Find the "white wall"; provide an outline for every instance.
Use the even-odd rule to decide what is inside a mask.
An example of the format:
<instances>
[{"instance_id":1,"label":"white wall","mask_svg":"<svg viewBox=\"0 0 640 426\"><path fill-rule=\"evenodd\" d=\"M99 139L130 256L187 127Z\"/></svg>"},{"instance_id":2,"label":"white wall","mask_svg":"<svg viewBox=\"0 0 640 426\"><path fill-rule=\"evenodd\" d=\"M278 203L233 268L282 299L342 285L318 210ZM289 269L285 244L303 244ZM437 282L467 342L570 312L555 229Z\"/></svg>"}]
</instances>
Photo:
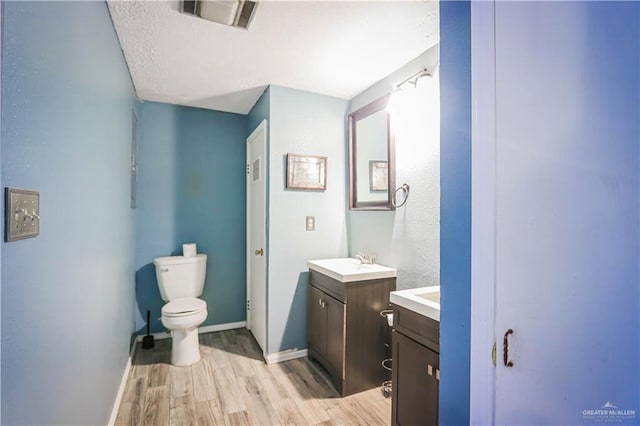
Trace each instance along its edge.
<instances>
[{"instance_id":1,"label":"white wall","mask_svg":"<svg viewBox=\"0 0 640 426\"><path fill-rule=\"evenodd\" d=\"M347 253L346 208L346 119L348 101L307 92L275 86L270 86L270 125L269 129L270 151L268 283L268 334L267 353L274 353L297 348L306 348L306 324L307 260L322 258L345 257ZM285 190L287 153L327 156L327 191ZM305 231L305 218L309 215L315 216L316 231Z\"/></svg>"},{"instance_id":2,"label":"white wall","mask_svg":"<svg viewBox=\"0 0 640 426\"><path fill-rule=\"evenodd\" d=\"M433 72L433 78L425 77L420 80L417 90L407 87L404 94L392 101L392 125L396 133L396 186L406 183L411 187L408 203L394 211L349 211L349 252L351 256L361 253L377 256L377 263L398 268L398 289L439 285L440 255L440 189L439 80L437 70L439 50L436 45L420 56L352 100L349 111L354 111L392 91L396 84L425 68Z\"/></svg>"}]
</instances>

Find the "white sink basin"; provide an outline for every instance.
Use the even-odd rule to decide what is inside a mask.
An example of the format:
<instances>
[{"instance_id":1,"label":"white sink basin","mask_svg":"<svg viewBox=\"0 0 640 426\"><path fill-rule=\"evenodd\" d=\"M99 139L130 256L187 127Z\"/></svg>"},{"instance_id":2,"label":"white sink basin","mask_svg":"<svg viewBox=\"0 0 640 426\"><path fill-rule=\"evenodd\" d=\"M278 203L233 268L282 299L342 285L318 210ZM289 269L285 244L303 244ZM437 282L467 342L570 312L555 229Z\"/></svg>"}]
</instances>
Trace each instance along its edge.
<instances>
[{"instance_id":1,"label":"white sink basin","mask_svg":"<svg viewBox=\"0 0 640 426\"><path fill-rule=\"evenodd\" d=\"M307 266L311 269L324 274L337 280L344 283L358 281L396 277L397 273L396 269L376 264L362 264L359 260L351 258L338 258L332 259L313 260L307 261Z\"/></svg>"},{"instance_id":2,"label":"white sink basin","mask_svg":"<svg viewBox=\"0 0 640 426\"><path fill-rule=\"evenodd\" d=\"M390 293L390 302L394 304L405 308L422 315L433 319L439 321L440 317L440 286L433 286L395 291Z\"/></svg>"}]
</instances>

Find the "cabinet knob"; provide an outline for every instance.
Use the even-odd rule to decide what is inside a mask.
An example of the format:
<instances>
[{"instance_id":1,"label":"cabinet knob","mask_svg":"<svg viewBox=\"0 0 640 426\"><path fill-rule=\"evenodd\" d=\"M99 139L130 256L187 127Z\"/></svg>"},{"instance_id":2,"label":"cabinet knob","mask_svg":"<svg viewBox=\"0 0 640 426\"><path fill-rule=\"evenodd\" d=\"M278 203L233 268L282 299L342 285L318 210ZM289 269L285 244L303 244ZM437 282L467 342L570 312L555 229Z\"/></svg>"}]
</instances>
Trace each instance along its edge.
<instances>
[{"instance_id":1,"label":"cabinet knob","mask_svg":"<svg viewBox=\"0 0 640 426\"><path fill-rule=\"evenodd\" d=\"M263 256L264 252L264 251L262 248L258 250L255 250L255 255Z\"/></svg>"},{"instance_id":2,"label":"cabinet knob","mask_svg":"<svg viewBox=\"0 0 640 426\"><path fill-rule=\"evenodd\" d=\"M438 380L439 382L440 376L440 370L438 369L436 369L436 380Z\"/></svg>"},{"instance_id":3,"label":"cabinet knob","mask_svg":"<svg viewBox=\"0 0 640 426\"><path fill-rule=\"evenodd\" d=\"M429 364L427 367L427 374L430 376L434 375L433 374L433 366Z\"/></svg>"}]
</instances>

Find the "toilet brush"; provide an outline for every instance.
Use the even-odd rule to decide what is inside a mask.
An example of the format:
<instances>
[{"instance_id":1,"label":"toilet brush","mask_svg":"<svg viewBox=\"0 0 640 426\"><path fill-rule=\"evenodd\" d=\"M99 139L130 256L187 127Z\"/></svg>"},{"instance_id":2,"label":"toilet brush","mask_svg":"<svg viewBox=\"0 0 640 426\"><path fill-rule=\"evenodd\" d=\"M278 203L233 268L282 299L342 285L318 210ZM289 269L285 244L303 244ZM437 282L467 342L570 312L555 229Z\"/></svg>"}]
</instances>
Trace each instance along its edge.
<instances>
[{"instance_id":1,"label":"toilet brush","mask_svg":"<svg viewBox=\"0 0 640 426\"><path fill-rule=\"evenodd\" d=\"M147 335L143 337L142 344L142 349L150 349L154 347L154 338L150 333L150 310L147 310Z\"/></svg>"}]
</instances>

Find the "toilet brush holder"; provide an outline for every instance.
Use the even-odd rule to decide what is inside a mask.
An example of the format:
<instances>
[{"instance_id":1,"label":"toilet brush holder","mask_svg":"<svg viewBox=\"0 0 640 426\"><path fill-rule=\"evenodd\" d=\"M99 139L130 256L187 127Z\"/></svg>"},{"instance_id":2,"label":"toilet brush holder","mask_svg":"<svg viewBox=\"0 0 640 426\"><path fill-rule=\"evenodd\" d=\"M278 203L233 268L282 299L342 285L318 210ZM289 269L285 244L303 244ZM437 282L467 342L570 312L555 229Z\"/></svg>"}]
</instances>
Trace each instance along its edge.
<instances>
[{"instance_id":1,"label":"toilet brush holder","mask_svg":"<svg viewBox=\"0 0 640 426\"><path fill-rule=\"evenodd\" d=\"M154 338L150 333L150 310L147 310L147 335L143 337L142 344L142 349L149 349L153 348L155 344L154 342Z\"/></svg>"}]
</instances>

